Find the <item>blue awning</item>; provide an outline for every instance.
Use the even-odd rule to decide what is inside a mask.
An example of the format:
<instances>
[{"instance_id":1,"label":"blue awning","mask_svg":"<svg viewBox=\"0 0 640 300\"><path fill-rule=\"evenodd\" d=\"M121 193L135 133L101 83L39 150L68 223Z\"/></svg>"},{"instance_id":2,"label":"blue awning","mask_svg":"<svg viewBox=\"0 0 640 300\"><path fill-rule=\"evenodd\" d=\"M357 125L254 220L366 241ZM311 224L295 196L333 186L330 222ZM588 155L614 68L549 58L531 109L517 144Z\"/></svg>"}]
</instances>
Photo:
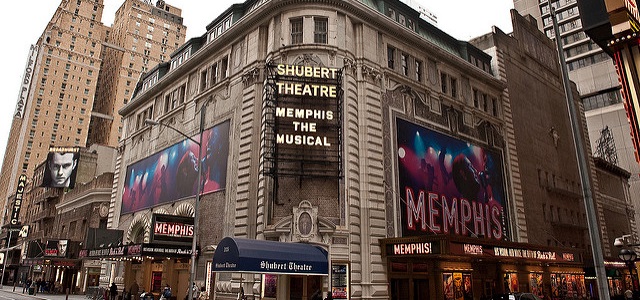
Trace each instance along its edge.
<instances>
[{"instance_id":1,"label":"blue awning","mask_svg":"<svg viewBox=\"0 0 640 300\"><path fill-rule=\"evenodd\" d=\"M225 237L219 243L214 254L213 261L213 271L218 272L233 272L256 273L279 274L324 275L328 275L328 255L327 251L319 247L313 245L300 243L291 243L271 241Z\"/></svg>"}]
</instances>

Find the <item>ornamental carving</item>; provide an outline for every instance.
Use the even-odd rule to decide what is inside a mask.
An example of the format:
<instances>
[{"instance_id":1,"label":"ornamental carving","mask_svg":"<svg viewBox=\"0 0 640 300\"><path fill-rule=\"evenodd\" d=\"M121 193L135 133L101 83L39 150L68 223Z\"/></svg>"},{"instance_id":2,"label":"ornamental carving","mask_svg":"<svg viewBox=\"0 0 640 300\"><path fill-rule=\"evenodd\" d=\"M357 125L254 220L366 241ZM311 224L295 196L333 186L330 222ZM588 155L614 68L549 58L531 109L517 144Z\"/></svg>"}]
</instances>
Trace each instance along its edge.
<instances>
[{"instance_id":1,"label":"ornamental carving","mask_svg":"<svg viewBox=\"0 0 640 300\"><path fill-rule=\"evenodd\" d=\"M242 75L242 81L245 86L253 84L257 82L260 82L261 72L260 68L255 67L250 70L246 72Z\"/></svg>"}]
</instances>

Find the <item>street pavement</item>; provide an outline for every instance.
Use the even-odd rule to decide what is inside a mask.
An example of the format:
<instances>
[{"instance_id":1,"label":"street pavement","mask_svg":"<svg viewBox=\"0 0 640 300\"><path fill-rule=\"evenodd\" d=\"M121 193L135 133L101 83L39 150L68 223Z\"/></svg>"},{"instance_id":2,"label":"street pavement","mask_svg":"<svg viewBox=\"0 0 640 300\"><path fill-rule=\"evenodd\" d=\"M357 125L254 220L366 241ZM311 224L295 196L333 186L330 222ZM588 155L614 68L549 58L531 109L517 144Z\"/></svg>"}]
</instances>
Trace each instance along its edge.
<instances>
[{"instance_id":1,"label":"street pavement","mask_svg":"<svg viewBox=\"0 0 640 300\"><path fill-rule=\"evenodd\" d=\"M0 290L0 300L87 300L86 295L75 295L55 294L39 293L36 295L29 295L26 293L22 294L22 287L15 287L15 293L13 286L3 286Z\"/></svg>"}]
</instances>

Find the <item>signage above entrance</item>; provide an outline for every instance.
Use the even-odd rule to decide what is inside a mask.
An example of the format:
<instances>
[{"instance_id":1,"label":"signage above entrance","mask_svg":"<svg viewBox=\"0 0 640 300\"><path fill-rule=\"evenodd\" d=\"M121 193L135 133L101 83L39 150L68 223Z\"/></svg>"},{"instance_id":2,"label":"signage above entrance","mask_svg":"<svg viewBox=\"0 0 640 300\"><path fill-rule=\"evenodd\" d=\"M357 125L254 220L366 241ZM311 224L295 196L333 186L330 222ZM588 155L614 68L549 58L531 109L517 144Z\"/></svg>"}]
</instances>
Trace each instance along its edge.
<instances>
[{"instance_id":1,"label":"signage above entrance","mask_svg":"<svg viewBox=\"0 0 640 300\"><path fill-rule=\"evenodd\" d=\"M290 243L271 241L246 239L226 237L219 243L213 258L213 272L236 272L270 274L289 274L312 275L328 275L328 251L312 245L299 243Z\"/></svg>"}]
</instances>

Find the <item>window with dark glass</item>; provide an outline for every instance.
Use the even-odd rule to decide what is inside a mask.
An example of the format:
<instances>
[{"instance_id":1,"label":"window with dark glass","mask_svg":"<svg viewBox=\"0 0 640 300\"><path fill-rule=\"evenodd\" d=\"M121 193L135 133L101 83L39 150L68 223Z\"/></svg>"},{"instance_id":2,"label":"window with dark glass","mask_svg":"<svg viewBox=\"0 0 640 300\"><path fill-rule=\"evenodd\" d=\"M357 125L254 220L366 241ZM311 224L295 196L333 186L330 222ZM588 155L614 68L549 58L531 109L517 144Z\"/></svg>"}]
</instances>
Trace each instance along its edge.
<instances>
[{"instance_id":1,"label":"window with dark glass","mask_svg":"<svg viewBox=\"0 0 640 300\"><path fill-rule=\"evenodd\" d=\"M450 96L454 98L457 98L457 79L453 77L450 77Z\"/></svg>"},{"instance_id":2,"label":"window with dark glass","mask_svg":"<svg viewBox=\"0 0 640 300\"><path fill-rule=\"evenodd\" d=\"M447 74L443 73L441 73L441 92L447 94L448 92L448 83Z\"/></svg>"},{"instance_id":3,"label":"window with dark glass","mask_svg":"<svg viewBox=\"0 0 640 300\"><path fill-rule=\"evenodd\" d=\"M303 41L303 19L301 18L294 18L296 19L291 19L290 23L291 27L291 44L301 44Z\"/></svg>"},{"instance_id":4,"label":"window with dark glass","mask_svg":"<svg viewBox=\"0 0 640 300\"><path fill-rule=\"evenodd\" d=\"M403 75L408 76L409 74L409 70L408 61L409 59L407 54L403 53L401 56L402 71Z\"/></svg>"},{"instance_id":5,"label":"window with dark glass","mask_svg":"<svg viewBox=\"0 0 640 300\"><path fill-rule=\"evenodd\" d=\"M314 18L314 43L320 43L325 44L327 43L328 27L328 19L326 18L320 18L316 17L318 18Z\"/></svg>"},{"instance_id":6,"label":"window with dark glass","mask_svg":"<svg viewBox=\"0 0 640 300\"><path fill-rule=\"evenodd\" d=\"M394 62L395 52L395 48L391 47L388 47L387 49L388 67L392 69L394 68Z\"/></svg>"},{"instance_id":7,"label":"window with dark glass","mask_svg":"<svg viewBox=\"0 0 640 300\"><path fill-rule=\"evenodd\" d=\"M422 81L422 62L418 60L415 60L415 79L418 81Z\"/></svg>"}]
</instances>

